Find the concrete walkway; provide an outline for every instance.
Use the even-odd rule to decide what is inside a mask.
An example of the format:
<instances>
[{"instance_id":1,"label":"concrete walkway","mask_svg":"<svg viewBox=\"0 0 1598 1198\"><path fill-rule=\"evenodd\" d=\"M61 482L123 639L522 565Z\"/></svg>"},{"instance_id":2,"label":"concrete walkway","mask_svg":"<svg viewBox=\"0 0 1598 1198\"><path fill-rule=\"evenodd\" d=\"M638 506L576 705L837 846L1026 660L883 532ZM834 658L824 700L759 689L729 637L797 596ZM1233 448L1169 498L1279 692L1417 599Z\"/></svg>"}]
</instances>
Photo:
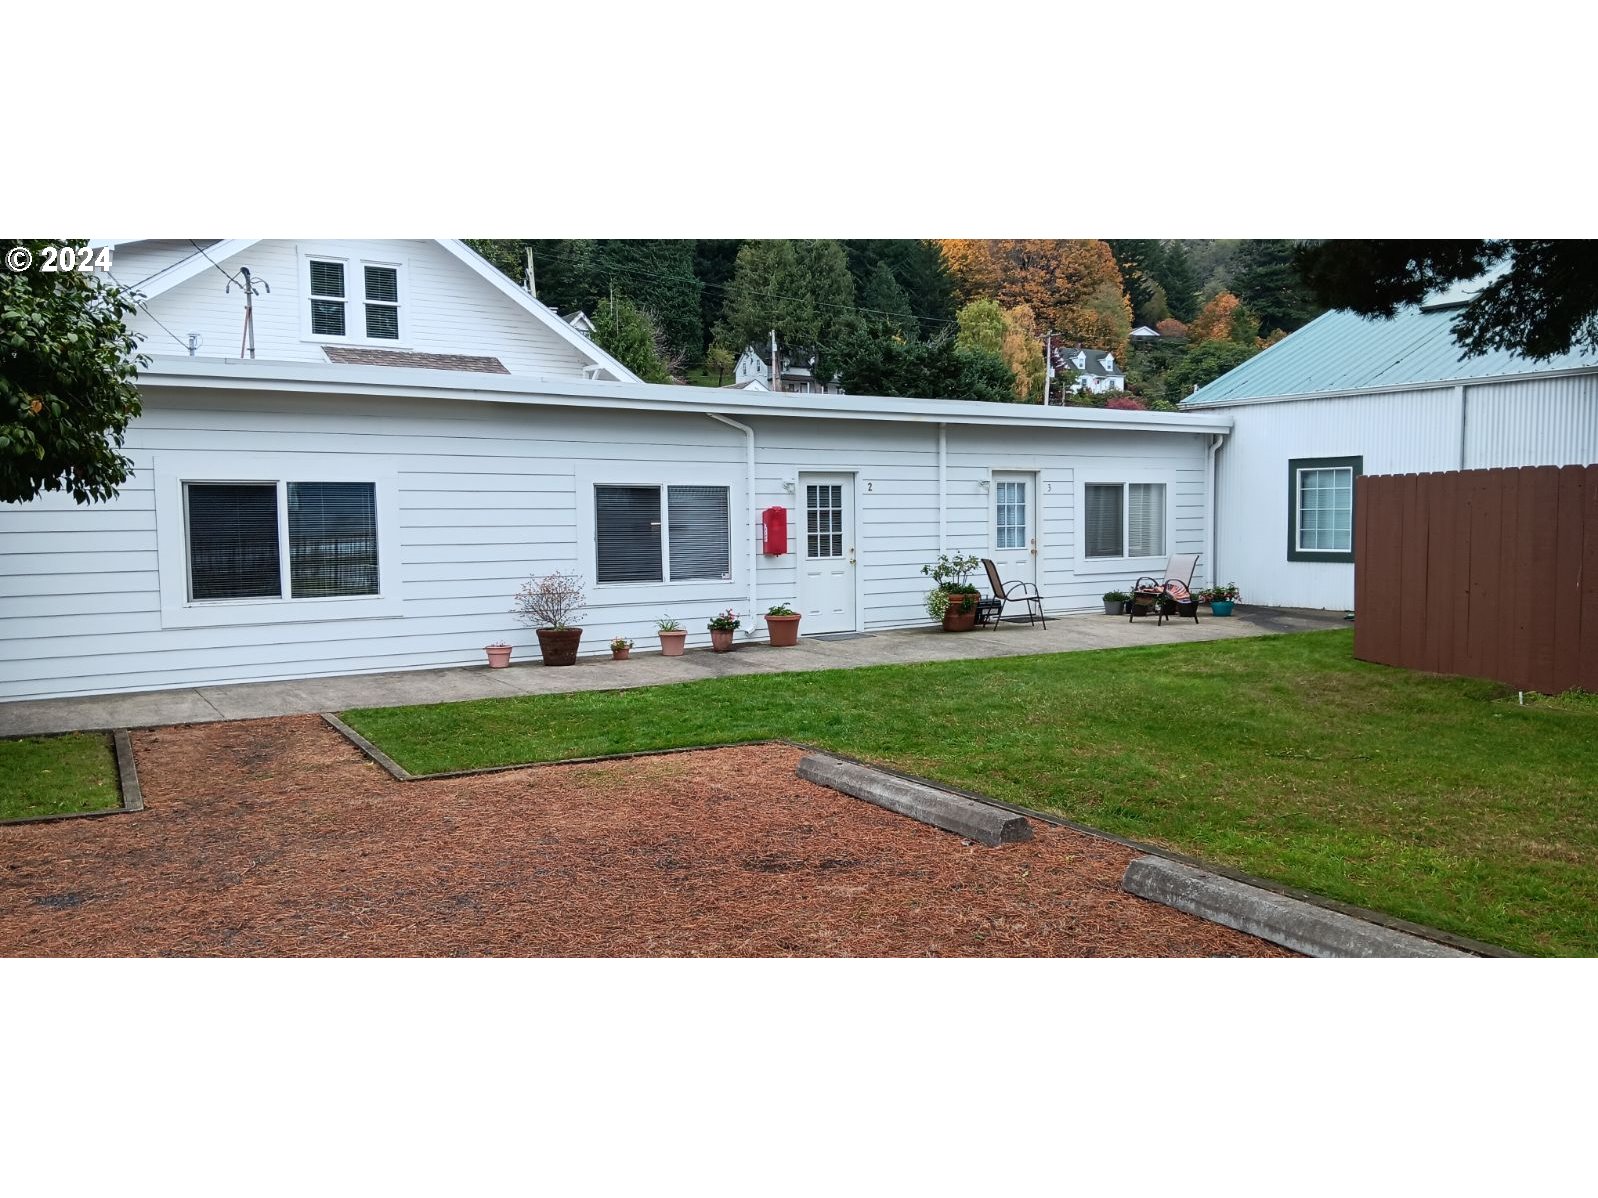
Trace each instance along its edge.
<instances>
[{"instance_id":1,"label":"concrete walkway","mask_svg":"<svg viewBox=\"0 0 1598 1198\"><path fill-rule=\"evenodd\" d=\"M693 681L712 677L1038 654L1288 633L1347 626L1340 612L1248 608L1231 617L1169 622L1158 627L1154 620L1087 614L1050 617L1048 630L1010 621L995 629L948 635L933 627L875 633L839 640L803 638L795 648L773 649L763 640L741 640L735 653L720 654L695 648L679 659L648 652L621 663L605 658L585 658L572 668L548 669L537 661L536 645L517 647L523 663L492 671L486 665L201 687L76 698L0 703L0 736L156 726L336 711L357 707L414 705L530 694L616 689Z\"/></svg>"}]
</instances>

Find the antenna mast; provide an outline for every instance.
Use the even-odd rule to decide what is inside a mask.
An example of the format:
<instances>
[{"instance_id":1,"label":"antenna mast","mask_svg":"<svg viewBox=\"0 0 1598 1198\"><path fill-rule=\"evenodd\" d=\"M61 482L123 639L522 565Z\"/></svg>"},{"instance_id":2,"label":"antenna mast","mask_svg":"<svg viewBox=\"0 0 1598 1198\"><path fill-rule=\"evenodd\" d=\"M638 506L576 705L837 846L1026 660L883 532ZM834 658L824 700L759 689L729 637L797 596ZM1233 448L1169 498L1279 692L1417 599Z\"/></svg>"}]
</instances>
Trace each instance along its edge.
<instances>
[{"instance_id":1,"label":"antenna mast","mask_svg":"<svg viewBox=\"0 0 1598 1198\"><path fill-rule=\"evenodd\" d=\"M247 355L250 360L256 357L253 330L253 298L257 293L256 286L265 288L266 293L270 294L270 286L265 280L254 278L249 267L241 267L239 273L243 280L239 284L245 296L245 311L240 356L242 360ZM225 292L230 292L232 287L238 280L230 279Z\"/></svg>"}]
</instances>

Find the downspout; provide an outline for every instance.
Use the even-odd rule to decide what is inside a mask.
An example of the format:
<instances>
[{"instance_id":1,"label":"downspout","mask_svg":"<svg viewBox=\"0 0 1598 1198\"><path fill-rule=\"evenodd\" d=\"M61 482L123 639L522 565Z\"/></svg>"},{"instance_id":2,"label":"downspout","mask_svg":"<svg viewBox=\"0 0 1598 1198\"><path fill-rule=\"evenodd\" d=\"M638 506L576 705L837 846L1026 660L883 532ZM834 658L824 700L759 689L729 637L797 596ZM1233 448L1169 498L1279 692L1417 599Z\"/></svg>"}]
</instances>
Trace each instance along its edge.
<instances>
[{"instance_id":1,"label":"downspout","mask_svg":"<svg viewBox=\"0 0 1598 1198\"><path fill-rule=\"evenodd\" d=\"M1458 462L1458 469L1462 471L1466 469L1467 451L1467 403L1466 388L1464 384L1458 384L1455 389L1459 407L1460 419Z\"/></svg>"},{"instance_id":2,"label":"downspout","mask_svg":"<svg viewBox=\"0 0 1598 1198\"><path fill-rule=\"evenodd\" d=\"M1207 512L1206 517L1206 548L1208 567L1206 573L1211 586L1221 585L1216 556L1216 519L1218 506L1216 501L1217 453L1224 440L1224 434L1218 433L1212 435L1212 440L1208 449L1206 475Z\"/></svg>"},{"instance_id":3,"label":"downspout","mask_svg":"<svg viewBox=\"0 0 1598 1198\"><path fill-rule=\"evenodd\" d=\"M938 546L940 555L947 553L947 448L946 425L941 422L938 426L938 495L939 501Z\"/></svg>"},{"instance_id":4,"label":"downspout","mask_svg":"<svg viewBox=\"0 0 1598 1198\"><path fill-rule=\"evenodd\" d=\"M748 597L750 620L745 631L745 637L755 636L755 623L758 612L758 587L757 583L759 510L757 504L756 477L755 433L752 427L716 413L704 413L709 417L742 432L746 438L747 493L749 508L749 522L747 527L748 545Z\"/></svg>"}]
</instances>

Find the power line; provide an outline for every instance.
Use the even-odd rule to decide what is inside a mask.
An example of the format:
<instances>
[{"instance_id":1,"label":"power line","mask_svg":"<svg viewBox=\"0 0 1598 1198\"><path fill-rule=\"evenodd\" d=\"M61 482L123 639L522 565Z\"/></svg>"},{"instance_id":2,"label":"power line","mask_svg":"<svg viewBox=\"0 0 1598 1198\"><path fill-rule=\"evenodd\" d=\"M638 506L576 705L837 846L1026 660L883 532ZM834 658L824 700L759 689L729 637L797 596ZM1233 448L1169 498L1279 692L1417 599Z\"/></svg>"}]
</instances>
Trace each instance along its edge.
<instances>
[{"instance_id":1,"label":"power line","mask_svg":"<svg viewBox=\"0 0 1598 1198\"><path fill-rule=\"evenodd\" d=\"M186 351L191 351L188 342L176 335L155 316L145 299L132 289L123 284L114 274L108 270L107 274L118 287L134 297L134 302L153 321Z\"/></svg>"},{"instance_id":2,"label":"power line","mask_svg":"<svg viewBox=\"0 0 1598 1198\"><path fill-rule=\"evenodd\" d=\"M197 252L231 283L237 283L238 279L233 275L231 275L211 258L204 248L192 239L187 239Z\"/></svg>"}]
</instances>

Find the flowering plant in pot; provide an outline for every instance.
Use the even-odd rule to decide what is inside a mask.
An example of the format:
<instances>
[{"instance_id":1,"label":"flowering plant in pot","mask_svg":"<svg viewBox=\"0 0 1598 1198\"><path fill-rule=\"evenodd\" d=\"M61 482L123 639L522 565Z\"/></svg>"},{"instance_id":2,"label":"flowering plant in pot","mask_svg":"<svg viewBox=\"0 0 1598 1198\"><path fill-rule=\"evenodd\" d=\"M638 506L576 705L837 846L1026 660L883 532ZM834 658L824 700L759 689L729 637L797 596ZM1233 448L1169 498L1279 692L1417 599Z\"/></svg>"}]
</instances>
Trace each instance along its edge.
<instances>
[{"instance_id":1,"label":"flowering plant in pot","mask_svg":"<svg viewBox=\"0 0 1598 1198\"><path fill-rule=\"evenodd\" d=\"M496 642L484 648L491 668L506 668L509 664L512 652L512 646L504 642Z\"/></svg>"},{"instance_id":2,"label":"flowering plant in pot","mask_svg":"<svg viewBox=\"0 0 1598 1198\"><path fill-rule=\"evenodd\" d=\"M666 614L656 622L663 656L683 656L687 633L679 622Z\"/></svg>"},{"instance_id":3,"label":"flowering plant in pot","mask_svg":"<svg viewBox=\"0 0 1598 1198\"><path fill-rule=\"evenodd\" d=\"M633 642L629 639L622 637L615 637L610 644L614 660L620 661L629 660L630 650L633 646Z\"/></svg>"},{"instance_id":4,"label":"flowering plant in pot","mask_svg":"<svg viewBox=\"0 0 1598 1198\"><path fill-rule=\"evenodd\" d=\"M946 632L967 630L974 626L980 590L968 582L970 575L981 566L981 559L973 555L958 555L940 554L936 562L922 567L921 572L933 579L936 585L925 597L925 607L931 617L941 622Z\"/></svg>"},{"instance_id":5,"label":"flowering plant in pot","mask_svg":"<svg viewBox=\"0 0 1598 1198\"><path fill-rule=\"evenodd\" d=\"M765 617L769 631L769 643L774 647L787 647L796 645L798 637L798 629L801 616L788 605L783 603L774 605L767 610Z\"/></svg>"},{"instance_id":6,"label":"flowering plant in pot","mask_svg":"<svg viewBox=\"0 0 1598 1198\"><path fill-rule=\"evenodd\" d=\"M1104 614L1125 614L1126 605L1131 598L1127 593L1116 590L1103 594Z\"/></svg>"},{"instance_id":7,"label":"flowering plant in pot","mask_svg":"<svg viewBox=\"0 0 1598 1198\"><path fill-rule=\"evenodd\" d=\"M570 625L586 608L582 576L574 574L554 572L540 577L530 578L517 593L512 611L519 621L536 629L544 664L548 666L575 665L582 629Z\"/></svg>"},{"instance_id":8,"label":"flowering plant in pot","mask_svg":"<svg viewBox=\"0 0 1598 1198\"><path fill-rule=\"evenodd\" d=\"M726 652L733 650L733 634L741 626L741 622L735 611L731 608L713 617L706 625L711 634L713 651Z\"/></svg>"},{"instance_id":9,"label":"flowering plant in pot","mask_svg":"<svg viewBox=\"0 0 1598 1198\"><path fill-rule=\"evenodd\" d=\"M1240 599L1240 591L1236 584L1230 583L1213 586L1200 591L1198 601L1210 604L1213 616L1228 616L1232 614L1234 603Z\"/></svg>"}]
</instances>

